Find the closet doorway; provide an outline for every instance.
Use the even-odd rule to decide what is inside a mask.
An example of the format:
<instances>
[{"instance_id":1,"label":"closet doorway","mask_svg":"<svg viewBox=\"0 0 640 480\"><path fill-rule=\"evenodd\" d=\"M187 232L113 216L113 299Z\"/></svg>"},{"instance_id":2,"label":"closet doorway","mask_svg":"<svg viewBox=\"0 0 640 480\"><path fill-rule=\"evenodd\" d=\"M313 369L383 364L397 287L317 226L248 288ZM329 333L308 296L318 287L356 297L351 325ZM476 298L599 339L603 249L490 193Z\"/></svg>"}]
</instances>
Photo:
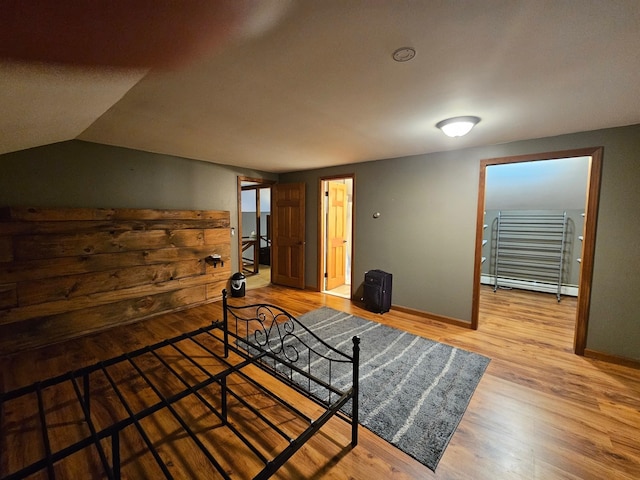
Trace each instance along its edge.
<instances>
[{"instance_id":1,"label":"closet doorway","mask_svg":"<svg viewBox=\"0 0 640 480\"><path fill-rule=\"evenodd\" d=\"M352 295L353 223L354 175L334 177L324 177L320 179L319 191L321 211L319 215L319 243L318 267L319 277L318 282L321 292L350 299Z\"/></svg>"},{"instance_id":2,"label":"closet doorway","mask_svg":"<svg viewBox=\"0 0 640 480\"><path fill-rule=\"evenodd\" d=\"M487 283L486 279L490 274L485 263L491 254L486 247L494 240L491 226L488 222L487 215L493 216L492 211L487 206L494 207L492 193L487 193L488 179L488 169L494 169L499 165L519 167L504 169L515 171L520 170L521 176L527 167L534 166L534 162L565 159L580 162L581 157L586 163L586 182L576 188L583 189L584 211L578 213L581 221L572 221L574 225L578 225L581 231L575 233L574 251L568 261L579 261L577 280L577 302L574 338L574 352L583 356L586 342L589 308L589 301L593 269L593 261L595 246L595 234L602 161L602 147L567 151L483 160L480 167L479 193L477 219L472 321L472 328L478 328L479 307L481 282ZM522 205L528 206L523 190L532 177L526 176L520 179L519 198L514 201L513 206L523 201ZM552 179L546 178L538 180L543 184L552 183ZM495 177L496 170L491 170L491 177ZM548 199L540 199L542 205Z\"/></svg>"},{"instance_id":3,"label":"closet doorway","mask_svg":"<svg viewBox=\"0 0 640 480\"><path fill-rule=\"evenodd\" d=\"M276 182L262 179L238 176L238 247L239 269L247 278L247 288L253 288L270 284L271 244L270 215L271 211L271 186Z\"/></svg>"}]
</instances>

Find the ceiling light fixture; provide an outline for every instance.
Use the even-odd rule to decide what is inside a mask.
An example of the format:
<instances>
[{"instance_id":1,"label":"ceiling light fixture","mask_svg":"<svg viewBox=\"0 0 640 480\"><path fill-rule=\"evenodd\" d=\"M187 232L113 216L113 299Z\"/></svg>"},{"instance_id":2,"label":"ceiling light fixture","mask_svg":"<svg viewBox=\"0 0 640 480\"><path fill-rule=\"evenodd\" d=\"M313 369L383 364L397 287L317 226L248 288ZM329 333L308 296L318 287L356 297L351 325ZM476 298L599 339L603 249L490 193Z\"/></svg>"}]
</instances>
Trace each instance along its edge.
<instances>
[{"instance_id":1,"label":"ceiling light fixture","mask_svg":"<svg viewBox=\"0 0 640 480\"><path fill-rule=\"evenodd\" d=\"M410 47L401 47L394 51L392 55L393 59L397 62L405 62L410 60L414 58L416 54L415 48Z\"/></svg>"},{"instance_id":2,"label":"ceiling light fixture","mask_svg":"<svg viewBox=\"0 0 640 480\"><path fill-rule=\"evenodd\" d=\"M463 136L470 132L471 130L481 119L476 116L462 116L446 119L441 121L436 124L436 127L440 129L449 137L458 137Z\"/></svg>"}]
</instances>

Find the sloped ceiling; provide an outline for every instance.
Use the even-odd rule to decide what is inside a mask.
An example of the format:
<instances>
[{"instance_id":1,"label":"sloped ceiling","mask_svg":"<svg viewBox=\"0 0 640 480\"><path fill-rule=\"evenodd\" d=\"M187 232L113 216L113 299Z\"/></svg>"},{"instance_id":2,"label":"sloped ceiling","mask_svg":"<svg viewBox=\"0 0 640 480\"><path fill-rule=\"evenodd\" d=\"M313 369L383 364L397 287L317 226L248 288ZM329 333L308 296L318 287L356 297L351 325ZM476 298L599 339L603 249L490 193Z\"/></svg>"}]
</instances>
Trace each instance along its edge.
<instances>
[{"instance_id":1,"label":"sloped ceiling","mask_svg":"<svg viewBox=\"0 0 640 480\"><path fill-rule=\"evenodd\" d=\"M274 172L290 171L469 147L640 123L640 9L636 0L563 2L494 0L461 2L307 0L277 3L278 13L269 28L253 35L238 35L182 65L169 68L132 68L78 67L6 61L0 66L0 153L76 138L94 142ZM439 120L459 115L477 115L483 119L468 136L452 140L434 127ZM401 64L392 59L393 50L407 45L416 49L416 57Z\"/></svg>"},{"instance_id":2,"label":"sloped ceiling","mask_svg":"<svg viewBox=\"0 0 640 480\"><path fill-rule=\"evenodd\" d=\"M110 72L58 65L16 63L12 64L0 64L0 153L15 151L75 138L103 115L106 111L120 100L125 93L144 77L145 72L114 70Z\"/></svg>"}]
</instances>

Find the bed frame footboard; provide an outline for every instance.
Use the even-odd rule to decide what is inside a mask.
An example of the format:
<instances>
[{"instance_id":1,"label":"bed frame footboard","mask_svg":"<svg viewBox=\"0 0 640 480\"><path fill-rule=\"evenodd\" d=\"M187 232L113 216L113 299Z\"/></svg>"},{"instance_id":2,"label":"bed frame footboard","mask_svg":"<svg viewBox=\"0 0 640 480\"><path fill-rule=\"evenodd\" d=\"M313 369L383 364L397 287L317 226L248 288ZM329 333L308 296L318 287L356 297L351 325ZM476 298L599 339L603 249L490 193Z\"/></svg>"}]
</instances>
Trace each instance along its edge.
<instances>
[{"instance_id":1,"label":"bed frame footboard","mask_svg":"<svg viewBox=\"0 0 640 480\"><path fill-rule=\"evenodd\" d=\"M352 353L346 354L326 344L288 313L272 305L230 306L223 291L224 318L207 326L122 355L11 391L0 393L0 480L26 478L35 475L50 478L169 478L268 478L331 418L337 416L351 424L351 447L358 443L358 388L359 338L353 337Z\"/></svg>"},{"instance_id":2,"label":"bed frame footboard","mask_svg":"<svg viewBox=\"0 0 640 480\"><path fill-rule=\"evenodd\" d=\"M279 307L271 304L257 304L242 306L233 306L228 303L226 290L223 290L223 320L225 336L225 344L227 348L244 357L258 359L257 365L326 409L327 417L338 416L351 425L351 444L354 448L358 442L359 388L359 368L360 338L356 336L352 337L352 346L350 354L331 346L295 317ZM312 433L316 431L323 425L319 425Z\"/></svg>"}]
</instances>

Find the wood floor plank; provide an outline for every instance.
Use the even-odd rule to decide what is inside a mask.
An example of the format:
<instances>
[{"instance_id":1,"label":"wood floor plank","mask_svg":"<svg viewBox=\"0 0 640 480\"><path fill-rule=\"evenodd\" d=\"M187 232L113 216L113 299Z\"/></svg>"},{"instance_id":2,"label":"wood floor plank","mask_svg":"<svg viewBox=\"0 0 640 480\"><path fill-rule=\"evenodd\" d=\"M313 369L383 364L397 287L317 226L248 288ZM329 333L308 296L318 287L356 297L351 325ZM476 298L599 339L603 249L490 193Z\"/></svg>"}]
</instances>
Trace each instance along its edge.
<instances>
[{"instance_id":1,"label":"wood floor plank","mask_svg":"<svg viewBox=\"0 0 640 480\"><path fill-rule=\"evenodd\" d=\"M351 450L348 424L334 418L273 476L279 479L512 479L519 480L556 479L640 479L640 370L573 355L576 299L564 296L559 304L554 295L482 287L479 329L474 331L394 309L383 315L371 313L349 300L313 292L274 287L265 287L247 291L246 297L229 299L235 304L266 302L278 305L297 316L324 305L490 357L490 363L435 473L362 427L359 445ZM0 359L4 392L204 326L222 316L219 302L162 316L49 347ZM191 479L213 472L189 439L177 435L176 422L164 413L145 420L145 425L163 457L173 465L172 471L185 471ZM18 421L20 406L8 406L10 419L2 423L0 470L23 461L43 448L36 442L37 418ZM240 453L244 448L218 427L201 402L176 404L191 427L201 433L206 444ZM135 429L128 426L122 437L123 451L129 453L122 472L128 478L159 478L160 472ZM133 408L142 408L158 400L157 394L127 370L113 370L114 377ZM122 407L106 405L116 396L105 379L98 378L91 388L95 414L106 424L123 417ZM176 351L162 349L162 357L189 383L203 378L201 372ZM165 381L166 395L179 387L172 373L154 359L143 358L140 366L156 381ZM225 467L236 478L248 478L259 466L242 453L225 462ZM264 429L247 413L240 413L234 422L244 422L251 434L258 438ZM63 425L56 410L51 412L50 419L60 424L53 431L63 437L75 434L76 424ZM239 377L232 380L235 387L250 395L252 391ZM199 361L208 362L194 345L183 345ZM271 448L267 438L259 443L266 454ZM16 428L27 434L26 441L16 439ZM202 393L215 404L216 392L207 391ZM73 468L74 458L56 468ZM261 404L266 412L272 411L266 397ZM280 416L278 421L288 425L290 419ZM309 414L318 407L308 403ZM282 396L293 395L282 390Z\"/></svg>"}]
</instances>

